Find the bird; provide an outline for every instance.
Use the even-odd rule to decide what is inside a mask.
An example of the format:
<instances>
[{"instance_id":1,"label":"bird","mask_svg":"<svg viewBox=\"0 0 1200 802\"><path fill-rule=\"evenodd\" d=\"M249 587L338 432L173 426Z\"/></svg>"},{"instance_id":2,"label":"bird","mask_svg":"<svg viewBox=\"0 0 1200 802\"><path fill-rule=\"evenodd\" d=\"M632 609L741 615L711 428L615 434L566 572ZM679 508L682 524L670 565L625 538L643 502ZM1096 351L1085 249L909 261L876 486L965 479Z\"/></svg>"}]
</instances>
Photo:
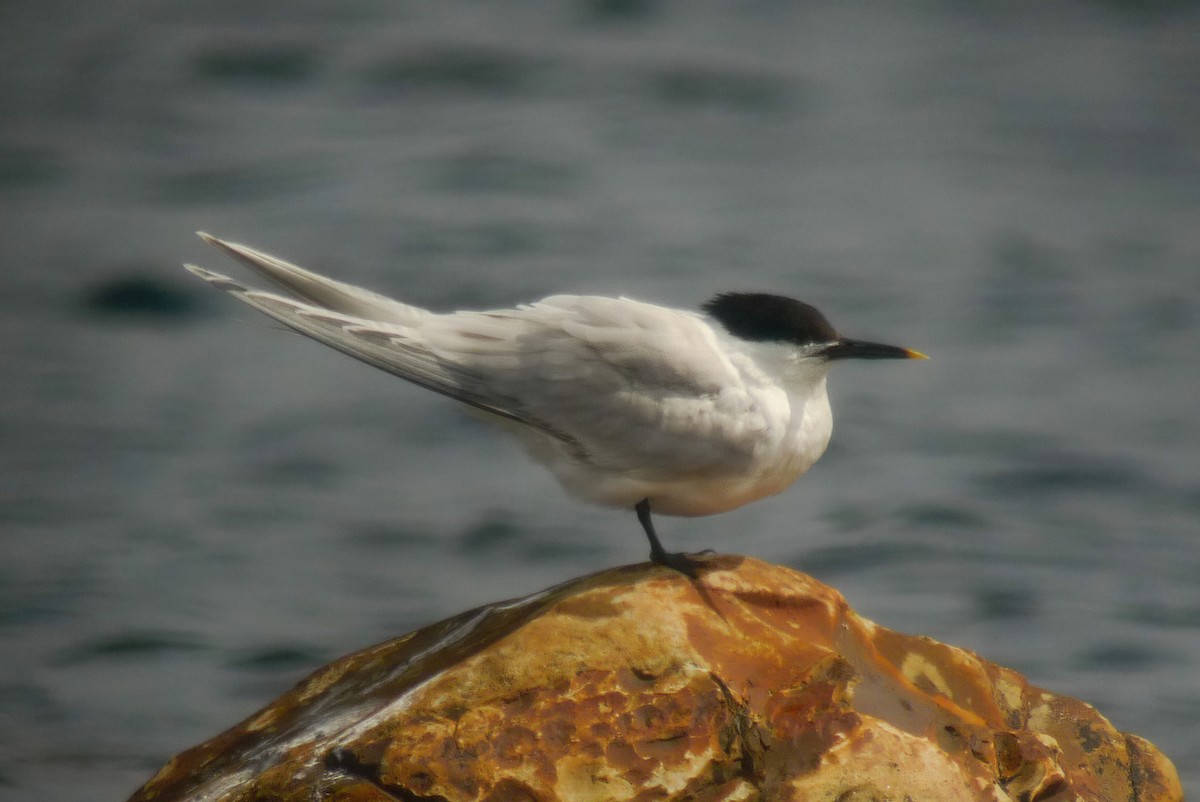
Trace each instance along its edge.
<instances>
[{"instance_id":1,"label":"bird","mask_svg":"<svg viewBox=\"0 0 1200 802\"><path fill-rule=\"evenodd\" d=\"M438 313L326 277L247 246L198 232L199 237L285 290L287 294L248 287L223 274L187 263L185 269L289 328L416 385L448 397L514 437L530 458L546 467L569 495L596 504L633 510L650 545L650 560L694 578L699 561L685 553L665 550L650 515L701 516L722 513L785 490L823 455L832 434L832 417L827 391L827 374L834 363L850 360L928 359L919 351L841 336L818 309L800 300L763 292L722 292L693 312L620 297L554 295L516 308Z\"/></svg>"}]
</instances>

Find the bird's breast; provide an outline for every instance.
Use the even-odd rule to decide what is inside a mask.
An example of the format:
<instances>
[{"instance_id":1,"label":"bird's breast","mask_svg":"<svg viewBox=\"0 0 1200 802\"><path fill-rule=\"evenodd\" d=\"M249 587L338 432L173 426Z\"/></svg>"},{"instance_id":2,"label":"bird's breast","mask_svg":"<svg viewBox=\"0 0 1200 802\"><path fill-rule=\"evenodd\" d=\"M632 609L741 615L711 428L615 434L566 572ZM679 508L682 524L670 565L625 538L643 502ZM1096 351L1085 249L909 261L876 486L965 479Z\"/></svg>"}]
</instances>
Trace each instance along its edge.
<instances>
[{"instance_id":1,"label":"bird's breast","mask_svg":"<svg viewBox=\"0 0 1200 802\"><path fill-rule=\"evenodd\" d=\"M781 422L781 429L761 443L753 458L729 470L716 469L675 477L658 477L658 481L631 483L621 500L649 498L652 510L668 515L701 516L722 513L786 490L824 454L831 435L832 421L827 396L821 391L790 405L790 418Z\"/></svg>"}]
</instances>

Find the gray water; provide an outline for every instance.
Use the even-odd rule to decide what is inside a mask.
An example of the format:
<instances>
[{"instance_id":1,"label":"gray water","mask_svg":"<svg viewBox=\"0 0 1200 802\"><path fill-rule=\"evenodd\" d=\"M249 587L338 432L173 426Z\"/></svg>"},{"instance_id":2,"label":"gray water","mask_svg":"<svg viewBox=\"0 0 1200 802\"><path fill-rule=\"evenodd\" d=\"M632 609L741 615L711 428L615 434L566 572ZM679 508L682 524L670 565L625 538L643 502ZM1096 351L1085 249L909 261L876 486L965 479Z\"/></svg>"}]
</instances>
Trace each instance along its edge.
<instances>
[{"instance_id":1,"label":"gray water","mask_svg":"<svg viewBox=\"0 0 1200 802\"><path fill-rule=\"evenodd\" d=\"M859 611L884 625L965 645L1053 690L1091 701L1119 727L1148 737L1174 759L1194 796L1200 789L1200 120L1200 17L1190 4L1165 2L820 4L599 0L588 2L112 2L101 5L15 1L0 5L0 766L0 799L121 800L172 755L234 724L325 661L462 610L646 556L634 515L573 502L510 443L438 398L279 329L183 273L181 261L237 270L191 234L200 228L436 309L503 306L557 292L617 293L688 307L723 289L763 289L818 304L844 332L928 351L929 363L841 365L831 378L836 427L828 455L788 493L719 517L659 521L669 548L739 552L801 568L840 588Z\"/></svg>"}]
</instances>

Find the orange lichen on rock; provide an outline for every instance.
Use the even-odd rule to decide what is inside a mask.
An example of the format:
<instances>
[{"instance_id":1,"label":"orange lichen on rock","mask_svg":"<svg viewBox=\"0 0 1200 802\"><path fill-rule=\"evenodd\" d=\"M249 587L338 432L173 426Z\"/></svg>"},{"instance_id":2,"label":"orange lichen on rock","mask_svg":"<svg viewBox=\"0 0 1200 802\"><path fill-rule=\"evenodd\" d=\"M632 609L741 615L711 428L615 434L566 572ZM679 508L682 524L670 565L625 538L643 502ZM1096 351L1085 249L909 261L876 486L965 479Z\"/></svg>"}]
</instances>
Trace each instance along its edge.
<instances>
[{"instance_id":1,"label":"orange lichen on rock","mask_svg":"<svg viewBox=\"0 0 1200 802\"><path fill-rule=\"evenodd\" d=\"M521 600L485 607L340 659L240 725L174 759L130 801L206 800L499 802L701 800L708 802L962 800L1182 800L1182 791L1171 763L1144 740L1118 732L1089 705L1035 688L1018 674L961 649L884 629L856 615L837 592L802 573L744 558L711 557L694 582L673 571L647 565L605 571Z\"/></svg>"}]
</instances>

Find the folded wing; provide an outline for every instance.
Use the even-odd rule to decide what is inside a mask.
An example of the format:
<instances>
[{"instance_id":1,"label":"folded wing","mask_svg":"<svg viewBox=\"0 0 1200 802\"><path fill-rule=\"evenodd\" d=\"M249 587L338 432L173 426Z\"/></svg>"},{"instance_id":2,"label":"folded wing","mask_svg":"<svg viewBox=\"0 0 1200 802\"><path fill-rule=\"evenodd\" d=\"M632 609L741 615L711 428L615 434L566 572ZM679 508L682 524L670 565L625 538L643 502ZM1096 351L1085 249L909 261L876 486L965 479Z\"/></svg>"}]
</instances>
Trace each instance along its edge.
<instances>
[{"instance_id":1,"label":"folded wing","mask_svg":"<svg viewBox=\"0 0 1200 802\"><path fill-rule=\"evenodd\" d=\"M597 464L650 466L666 475L735 469L749 461L768 429L763 394L773 390L755 382L753 366L736 364L718 348L712 331L698 315L629 300L580 296L557 296L514 309L434 314L351 285L338 283L247 247L205 238L311 303L247 287L218 273L188 264L190 271L285 325L367 363L555 441L578 458Z\"/></svg>"}]
</instances>

